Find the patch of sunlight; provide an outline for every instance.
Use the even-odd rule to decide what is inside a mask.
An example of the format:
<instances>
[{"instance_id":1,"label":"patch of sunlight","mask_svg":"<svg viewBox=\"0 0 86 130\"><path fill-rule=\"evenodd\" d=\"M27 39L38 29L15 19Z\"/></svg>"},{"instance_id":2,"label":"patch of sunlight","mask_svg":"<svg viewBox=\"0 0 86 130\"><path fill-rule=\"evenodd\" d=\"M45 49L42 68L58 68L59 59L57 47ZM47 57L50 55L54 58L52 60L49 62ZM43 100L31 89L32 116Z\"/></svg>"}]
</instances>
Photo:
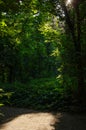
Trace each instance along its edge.
<instances>
[{"instance_id":1,"label":"patch of sunlight","mask_svg":"<svg viewBox=\"0 0 86 130\"><path fill-rule=\"evenodd\" d=\"M3 19L0 23L0 24L2 27L6 27L7 25Z\"/></svg>"},{"instance_id":2,"label":"patch of sunlight","mask_svg":"<svg viewBox=\"0 0 86 130\"><path fill-rule=\"evenodd\" d=\"M0 107L4 105L0 103Z\"/></svg>"},{"instance_id":3,"label":"patch of sunlight","mask_svg":"<svg viewBox=\"0 0 86 130\"><path fill-rule=\"evenodd\" d=\"M17 36L16 41L16 43L19 44L22 42L20 40Z\"/></svg>"},{"instance_id":4,"label":"patch of sunlight","mask_svg":"<svg viewBox=\"0 0 86 130\"><path fill-rule=\"evenodd\" d=\"M59 56L60 54L59 49L57 47L54 51L53 49L51 56Z\"/></svg>"},{"instance_id":5,"label":"patch of sunlight","mask_svg":"<svg viewBox=\"0 0 86 130\"><path fill-rule=\"evenodd\" d=\"M70 5L71 4L73 0L67 0L66 3L66 5Z\"/></svg>"},{"instance_id":6,"label":"patch of sunlight","mask_svg":"<svg viewBox=\"0 0 86 130\"><path fill-rule=\"evenodd\" d=\"M60 120L59 119L60 115L58 116L57 114L58 118L58 121L56 116L51 113L45 112L47 113L41 112L37 112L39 113L31 113L19 115L18 116L13 118L8 122L4 124L0 127L1 128L0 130L55 130L55 127L54 126L57 121L59 124Z\"/></svg>"}]
</instances>

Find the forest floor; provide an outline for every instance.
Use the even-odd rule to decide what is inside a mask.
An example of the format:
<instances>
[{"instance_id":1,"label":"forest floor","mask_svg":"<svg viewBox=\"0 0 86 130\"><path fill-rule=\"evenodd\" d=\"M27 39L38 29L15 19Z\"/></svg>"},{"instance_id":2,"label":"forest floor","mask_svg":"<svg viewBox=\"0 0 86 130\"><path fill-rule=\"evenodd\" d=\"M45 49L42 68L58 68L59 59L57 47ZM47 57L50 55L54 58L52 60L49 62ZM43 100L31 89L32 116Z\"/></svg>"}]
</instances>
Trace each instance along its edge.
<instances>
[{"instance_id":1,"label":"forest floor","mask_svg":"<svg viewBox=\"0 0 86 130\"><path fill-rule=\"evenodd\" d=\"M36 111L27 109L19 108L6 107L2 107L1 109L0 107L0 112L2 111L4 115L3 114L3 118L0 124L0 130L86 130L86 115L85 113L63 112L56 112L40 111Z\"/></svg>"}]
</instances>

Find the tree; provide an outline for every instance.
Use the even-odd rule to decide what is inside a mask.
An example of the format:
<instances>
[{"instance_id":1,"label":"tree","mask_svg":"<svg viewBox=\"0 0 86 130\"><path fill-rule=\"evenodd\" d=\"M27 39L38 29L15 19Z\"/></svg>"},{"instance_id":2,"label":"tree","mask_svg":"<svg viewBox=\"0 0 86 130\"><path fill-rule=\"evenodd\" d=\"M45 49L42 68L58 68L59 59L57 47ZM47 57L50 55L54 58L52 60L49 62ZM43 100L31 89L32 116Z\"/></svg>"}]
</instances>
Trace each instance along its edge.
<instances>
[{"instance_id":1,"label":"tree","mask_svg":"<svg viewBox=\"0 0 86 130\"><path fill-rule=\"evenodd\" d=\"M78 86L78 96L79 100L83 101L82 100L82 98L85 98L83 97L85 90L84 77L83 70L82 57L81 42L81 25L80 18L81 20L80 11L80 2L77 0L78 1L73 2L75 1L72 2L73 9L74 7L75 19L75 23L74 21L72 22L70 17L71 17L69 14L68 10L64 2L62 3L62 7L64 11L66 19L66 22L69 27L72 37L73 42L75 47L75 55L77 68L77 72Z\"/></svg>"},{"instance_id":2,"label":"tree","mask_svg":"<svg viewBox=\"0 0 86 130\"><path fill-rule=\"evenodd\" d=\"M59 20L64 21L65 21L65 26L66 34L68 35L70 35L66 32L69 31L71 35L71 39L73 43L75 50L74 52L75 54L73 58L75 59L75 64L77 68L76 70L77 80L78 85L77 94L80 102L81 99L81 103L85 96L85 83L83 67L82 54L82 47L83 43L81 43L82 41L82 19L86 20L85 19L85 15L82 10L83 10L82 7L84 7L86 3L85 2L84 0L83 2L78 0L70 2L70 6L69 4L68 7L65 0L53 0L55 1L47 0L46 1L42 0L41 2L43 6L41 7L45 8L45 10L49 11L49 12L54 14L55 15L59 17Z\"/></svg>"},{"instance_id":3,"label":"tree","mask_svg":"<svg viewBox=\"0 0 86 130\"><path fill-rule=\"evenodd\" d=\"M29 80L31 78L41 78L45 76L45 77L52 76L52 72L54 76L54 74L53 70L54 62L52 62L53 60L50 55L54 46L54 44L52 48L50 43L49 48L47 45L45 41L45 36L41 33L40 28L40 26L43 21L45 16L41 15L37 7L38 5L38 1L33 0L15 1L12 3L11 4L12 1L11 0L7 0L7 2L6 2L3 0L1 0L1 3L0 3L3 8L0 9L1 14L0 29L0 80L3 82L7 82L9 81L11 83L17 80L20 81L25 82Z\"/></svg>"}]
</instances>

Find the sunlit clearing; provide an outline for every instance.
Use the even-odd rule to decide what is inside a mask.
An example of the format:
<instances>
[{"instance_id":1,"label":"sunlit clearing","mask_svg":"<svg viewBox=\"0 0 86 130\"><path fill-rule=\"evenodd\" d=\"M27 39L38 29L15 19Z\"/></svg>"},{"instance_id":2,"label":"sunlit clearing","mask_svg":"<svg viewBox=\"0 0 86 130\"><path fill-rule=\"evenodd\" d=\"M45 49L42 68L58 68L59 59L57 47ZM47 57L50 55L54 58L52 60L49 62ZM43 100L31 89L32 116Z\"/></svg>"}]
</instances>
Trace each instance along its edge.
<instances>
[{"instance_id":1,"label":"sunlit clearing","mask_svg":"<svg viewBox=\"0 0 86 130\"><path fill-rule=\"evenodd\" d=\"M72 2L72 0L67 0L66 5L70 5Z\"/></svg>"},{"instance_id":2,"label":"sunlit clearing","mask_svg":"<svg viewBox=\"0 0 86 130\"><path fill-rule=\"evenodd\" d=\"M61 113L57 113L57 118L51 113L45 112L41 112L33 113L35 112L31 113L30 113L19 115L18 116L13 118L6 123L2 125L3 129L4 130L55 130L54 127L55 122L57 121L58 124L60 122L59 118L61 117ZM51 124L52 122L52 126Z\"/></svg>"}]
</instances>

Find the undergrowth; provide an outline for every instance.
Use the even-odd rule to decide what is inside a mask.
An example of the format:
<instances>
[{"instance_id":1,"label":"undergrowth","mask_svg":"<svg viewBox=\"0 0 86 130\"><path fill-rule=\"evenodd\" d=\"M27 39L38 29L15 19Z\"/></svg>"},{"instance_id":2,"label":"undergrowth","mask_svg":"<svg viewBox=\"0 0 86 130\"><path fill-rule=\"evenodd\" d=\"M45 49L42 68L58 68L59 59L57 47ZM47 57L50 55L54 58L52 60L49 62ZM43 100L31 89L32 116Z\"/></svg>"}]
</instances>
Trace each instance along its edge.
<instances>
[{"instance_id":1,"label":"undergrowth","mask_svg":"<svg viewBox=\"0 0 86 130\"><path fill-rule=\"evenodd\" d=\"M65 106L70 104L71 100L71 95L70 91L67 92L64 88L64 87L59 85L56 79L52 78L50 79L47 78L43 79L37 79L31 80L26 84L24 84L17 82L10 84L4 84L0 83L0 84L5 91L6 93L10 93L7 95L9 95L7 99L5 95L3 98L3 103L6 105L18 107L32 108L35 109L56 109L61 108Z\"/></svg>"}]
</instances>

